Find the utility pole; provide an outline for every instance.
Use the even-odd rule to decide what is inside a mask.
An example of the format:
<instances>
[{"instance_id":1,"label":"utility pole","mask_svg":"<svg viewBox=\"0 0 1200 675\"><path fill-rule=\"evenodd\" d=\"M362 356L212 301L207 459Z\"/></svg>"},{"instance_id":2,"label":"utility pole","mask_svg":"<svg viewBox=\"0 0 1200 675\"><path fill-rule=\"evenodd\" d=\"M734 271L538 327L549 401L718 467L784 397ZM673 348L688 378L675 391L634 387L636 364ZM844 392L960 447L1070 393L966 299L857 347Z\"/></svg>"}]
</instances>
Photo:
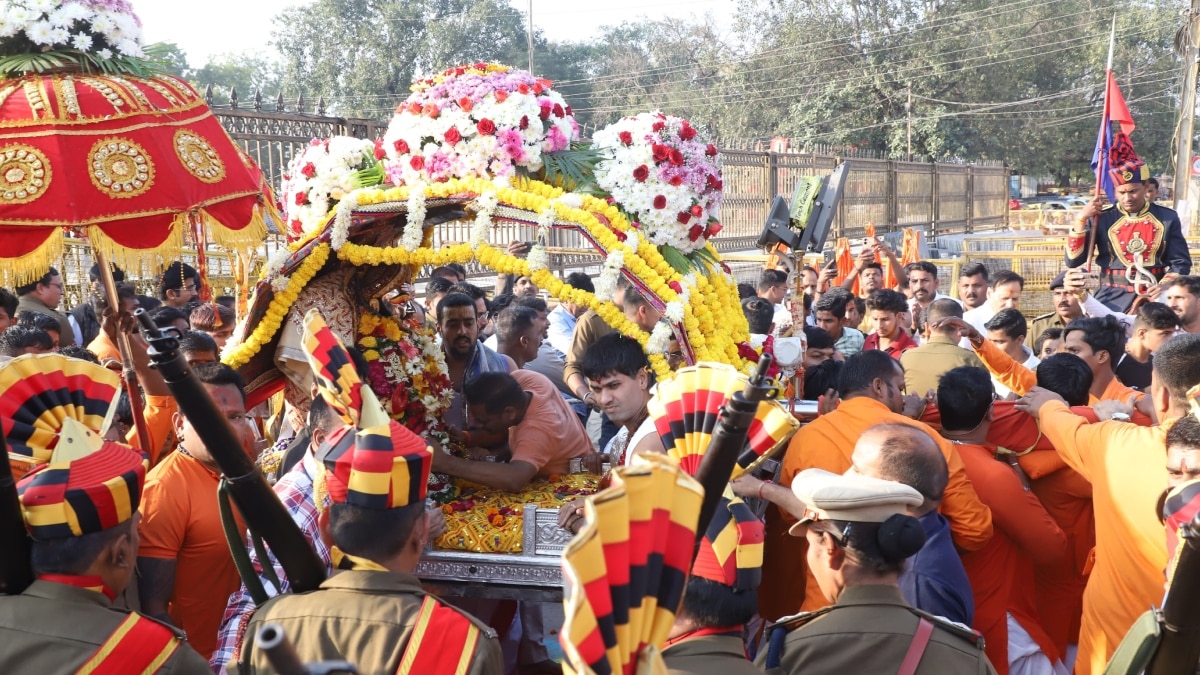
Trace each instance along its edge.
<instances>
[{"instance_id":1,"label":"utility pole","mask_svg":"<svg viewBox=\"0 0 1200 675\"><path fill-rule=\"evenodd\" d=\"M905 105L906 115L906 161L912 162L911 135L911 122L912 100L911 83L906 87L907 97L907 101ZM1199 3L1200 0L1193 0Z\"/></svg>"},{"instance_id":2,"label":"utility pole","mask_svg":"<svg viewBox=\"0 0 1200 675\"><path fill-rule=\"evenodd\" d=\"M534 73L534 38L533 15L533 0L529 0L528 5L527 51L528 53L528 69L531 74Z\"/></svg>"},{"instance_id":3,"label":"utility pole","mask_svg":"<svg viewBox=\"0 0 1200 675\"><path fill-rule=\"evenodd\" d=\"M1174 206L1178 209L1180 201L1189 199L1191 179L1191 167L1196 101L1198 68L1200 64L1200 42L1198 32L1198 21L1200 21L1200 0L1192 0L1184 33L1186 37L1183 58L1185 70L1179 121L1177 130L1176 169L1174 188ZM1189 213L1195 213L1195 205L1188 203ZM1197 223L1192 223L1192 228L1196 227Z\"/></svg>"}]
</instances>

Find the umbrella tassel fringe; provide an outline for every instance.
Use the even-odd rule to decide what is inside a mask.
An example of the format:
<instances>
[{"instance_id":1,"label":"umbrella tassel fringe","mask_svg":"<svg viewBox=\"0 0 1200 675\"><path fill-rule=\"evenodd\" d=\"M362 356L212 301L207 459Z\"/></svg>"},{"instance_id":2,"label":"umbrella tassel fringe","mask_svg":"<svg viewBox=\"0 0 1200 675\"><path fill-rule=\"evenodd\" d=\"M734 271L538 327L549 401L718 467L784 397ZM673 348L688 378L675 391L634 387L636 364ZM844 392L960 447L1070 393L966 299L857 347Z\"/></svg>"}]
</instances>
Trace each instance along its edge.
<instances>
[{"instance_id":1,"label":"umbrella tassel fringe","mask_svg":"<svg viewBox=\"0 0 1200 675\"><path fill-rule=\"evenodd\" d=\"M109 261L129 274L157 274L169 263L181 259L184 240L184 232L177 219L172 225L169 236L156 247L145 249L134 249L120 244L105 234L101 228L97 226L87 228L87 238L93 247L103 251Z\"/></svg>"},{"instance_id":2,"label":"umbrella tassel fringe","mask_svg":"<svg viewBox=\"0 0 1200 675\"><path fill-rule=\"evenodd\" d=\"M215 243L228 250L242 253L246 255L261 246L268 233L267 224L261 206L255 206L250 222L240 229L233 229L228 227L202 209L200 213L206 227L211 243Z\"/></svg>"},{"instance_id":3,"label":"umbrella tassel fringe","mask_svg":"<svg viewBox=\"0 0 1200 675\"><path fill-rule=\"evenodd\" d=\"M39 280L45 275L47 268L61 260L64 250L64 237L58 230L54 230L45 240L32 251L17 258L0 258L0 280L3 280L3 286L11 288Z\"/></svg>"}]
</instances>

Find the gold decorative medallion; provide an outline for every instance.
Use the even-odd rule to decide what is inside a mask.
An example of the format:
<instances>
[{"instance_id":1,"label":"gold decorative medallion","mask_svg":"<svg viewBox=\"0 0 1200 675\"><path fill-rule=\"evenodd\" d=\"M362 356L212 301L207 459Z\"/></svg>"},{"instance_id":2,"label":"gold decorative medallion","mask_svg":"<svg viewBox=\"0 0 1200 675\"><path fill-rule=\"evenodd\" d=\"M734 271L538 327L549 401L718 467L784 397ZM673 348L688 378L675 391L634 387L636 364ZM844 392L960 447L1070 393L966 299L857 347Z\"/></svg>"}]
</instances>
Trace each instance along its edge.
<instances>
[{"instance_id":1,"label":"gold decorative medallion","mask_svg":"<svg viewBox=\"0 0 1200 675\"><path fill-rule=\"evenodd\" d=\"M49 186L51 178L50 164L42 152L31 146L20 144L13 144L0 147L0 204L22 204L31 202L44 194Z\"/></svg>"},{"instance_id":2,"label":"gold decorative medallion","mask_svg":"<svg viewBox=\"0 0 1200 675\"><path fill-rule=\"evenodd\" d=\"M222 160L211 144L196 132L182 128L174 136L174 147L179 159L187 171L203 182L214 183L221 181L226 174Z\"/></svg>"},{"instance_id":3,"label":"gold decorative medallion","mask_svg":"<svg viewBox=\"0 0 1200 675\"><path fill-rule=\"evenodd\" d=\"M155 168L144 148L131 140L119 138L108 138L96 143L89 154L89 174L94 185L101 191L115 198L130 198L144 193L153 183Z\"/></svg>"}]
</instances>

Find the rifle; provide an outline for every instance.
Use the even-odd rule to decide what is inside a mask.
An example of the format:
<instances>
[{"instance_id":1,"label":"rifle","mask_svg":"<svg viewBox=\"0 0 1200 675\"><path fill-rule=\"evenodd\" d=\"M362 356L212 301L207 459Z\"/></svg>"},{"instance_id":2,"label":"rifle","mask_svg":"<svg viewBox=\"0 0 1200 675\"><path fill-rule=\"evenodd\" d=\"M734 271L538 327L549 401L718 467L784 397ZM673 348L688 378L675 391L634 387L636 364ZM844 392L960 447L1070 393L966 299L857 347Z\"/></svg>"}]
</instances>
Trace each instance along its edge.
<instances>
[{"instance_id":1,"label":"rifle","mask_svg":"<svg viewBox=\"0 0 1200 675\"><path fill-rule=\"evenodd\" d=\"M715 513L725 488L736 465L739 453L744 448L749 429L756 416L760 402L779 396L779 388L766 374L773 360L770 354L763 354L743 391L734 393L722 408L709 445L694 476L704 488L705 492L700 511L696 533L696 544L698 548Z\"/></svg>"},{"instance_id":2,"label":"rifle","mask_svg":"<svg viewBox=\"0 0 1200 675\"><path fill-rule=\"evenodd\" d=\"M1161 635L1157 649L1145 671L1145 675L1179 675L1195 673L1200 656L1200 598L1200 515L1181 528L1177 563L1161 613Z\"/></svg>"},{"instance_id":3,"label":"rifle","mask_svg":"<svg viewBox=\"0 0 1200 675\"><path fill-rule=\"evenodd\" d=\"M161 332L140 308L134 313L149 346L148 350L153 366L159 370L177 402L181 413L189 420L224 475L228 491L250 530L261 534L283 567L294 592L315 591L326 576L325 567L268 484L259 469L243 449L243 445L200 381L195 376L179 351L179 339L173 335Z\"/></svg>"},{"instance_id":4,"label":"rifle","mask_svg":"<svg viewBox=\"0 0 1200 675\"><path fill-rule=\"evenodd\" d=\"M8 458L7 444L2 426L0 428L0 451L3 451L3 467L0 471L0 551L4 551L0 558L0 591L8 595L16 595L21 593L33 582L34 578L31 562L31 542L26 530L17 493L16 484Z\"/></svg>"},{"instance_id":5,"label":"rifle","mask_svg":"<svg viewBox=\"0 0 1200 675\"><path fill-rule=\"evenodd\" d=\"M280 675L358 675L358 670L348 662L323 662L306 664L301 661L282 627L278 624L265 624L257 631L256 642L257 648L264 652L273 670Z\"/></svg>"}]
</instances>

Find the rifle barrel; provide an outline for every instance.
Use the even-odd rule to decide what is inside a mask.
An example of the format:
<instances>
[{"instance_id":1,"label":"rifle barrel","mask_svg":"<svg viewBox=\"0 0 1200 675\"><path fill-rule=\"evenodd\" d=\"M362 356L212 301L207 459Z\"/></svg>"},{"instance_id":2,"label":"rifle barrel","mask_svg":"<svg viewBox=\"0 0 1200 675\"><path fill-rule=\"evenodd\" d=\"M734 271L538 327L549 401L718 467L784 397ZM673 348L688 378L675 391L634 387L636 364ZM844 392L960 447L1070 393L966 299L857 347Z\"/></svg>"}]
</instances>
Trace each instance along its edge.
<instances>
[{"instance_id":1,"label":"rifle barrel","mask_svg":"<svg viewBox=\"0 0 1200 675\"><path fill-rule=\"evenodd\" d=\"M11 465L8 459L8 450L3 428L0 426L0 451L3 451L3 466L0 470L0 543L0 584L5 595L16 595L22 593L33 581L34 576L31 564L31 541L26 531Z\"/></svg>"},{"instance_id":2,"label":"rifle barrel","mask_svg":"<svg viewBox=\"0 0 1200 675\"><path fill-rule=\"evenodd\" d=\"M1200 514L1181 529L1178 560L1162 611L1162 636L1156 653L1145 671L1145 675L1190 675L1196 672L1197 664L1200 659Z\"/></svg>"}]
</instances>

